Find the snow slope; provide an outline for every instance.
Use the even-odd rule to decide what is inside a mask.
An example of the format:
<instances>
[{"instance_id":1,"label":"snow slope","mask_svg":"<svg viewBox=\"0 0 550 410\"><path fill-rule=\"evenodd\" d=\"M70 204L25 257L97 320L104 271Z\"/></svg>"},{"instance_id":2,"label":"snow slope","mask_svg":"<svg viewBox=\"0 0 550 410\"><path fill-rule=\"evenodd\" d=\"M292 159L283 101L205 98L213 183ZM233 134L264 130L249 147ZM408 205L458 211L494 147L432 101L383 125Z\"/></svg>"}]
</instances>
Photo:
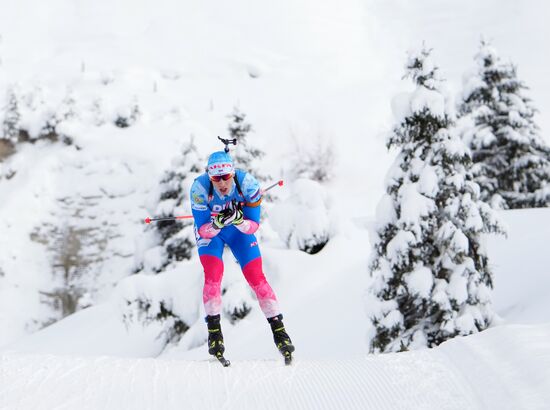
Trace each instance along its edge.
<instances>
[{"instance_id":1,"label":"snow slope","mask_svg":"<svg viewBox=\"0 0 550 410\"><path fill-rule=\"evenodd\" d=\"M9 353L1 355L0 392L0 409L7 410L43 408L116 409L274 409L289 408L312 409L421 409L494 410L545 409L550 399L550 348L547 342L550 335L550 325L528 326L509 325L491 329L481 334L449 341L432 350L343 359L298 359L291 367L285 367L280 360L233 361L231 368L223 368L218 362L156 359L130 359L107 357L93 358Z\"/></svg>"},{"instance_id":2,"label":"snow slope","mask_svg":"<svg viewBox=\"0 0 550 410\"><path fill-rule=\"evenodd\" d=\"M533 209L529 210L511 210L503 213L508 231L508 238L500 237L491 238L487 243L493 269L496 273L494 302L497 312L510 323L546 323L550 321L548 314L550 307L548 299L548 289L550 289L550 256L548 252L548 245L550 241L550 213L548 209Z\"/></svg>"}]
</instances>

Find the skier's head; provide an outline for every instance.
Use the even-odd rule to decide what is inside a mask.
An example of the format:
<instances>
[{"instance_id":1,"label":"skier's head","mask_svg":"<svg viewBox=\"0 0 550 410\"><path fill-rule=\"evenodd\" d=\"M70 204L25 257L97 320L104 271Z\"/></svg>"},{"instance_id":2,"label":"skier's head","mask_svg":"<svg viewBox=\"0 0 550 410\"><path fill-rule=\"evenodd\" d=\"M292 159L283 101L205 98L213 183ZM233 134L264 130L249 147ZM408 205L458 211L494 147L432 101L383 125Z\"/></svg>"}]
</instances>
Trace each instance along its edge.
<instances>
[{"instance_id":1,"label":"skier's head","mask_svg":"<svg viewBox=\"0 0 550 410\"><path fill-rule=\"evenodd\" d=\"M225 175L232 175L234 171L234 167L232 158L229 154L223 151L218 151L211 154L208 159L207 168L207 172L210 178L219 179L220 176Z\"/></svg>"}]
</instances>

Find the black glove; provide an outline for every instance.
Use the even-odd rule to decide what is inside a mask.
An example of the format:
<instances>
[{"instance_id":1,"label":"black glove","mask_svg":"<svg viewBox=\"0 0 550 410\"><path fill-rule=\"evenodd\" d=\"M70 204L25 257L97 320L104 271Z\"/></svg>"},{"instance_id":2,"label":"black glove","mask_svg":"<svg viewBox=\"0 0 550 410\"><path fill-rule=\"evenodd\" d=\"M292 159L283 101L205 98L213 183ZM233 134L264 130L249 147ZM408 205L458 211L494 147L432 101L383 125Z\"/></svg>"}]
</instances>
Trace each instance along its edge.
<instances>
[{"instance_id":1,"label":"black glove","mask_svg":"<svg viewBox=\"0 0 550 410\"><path fill-rule=\"evenodd\" d=\"M214 226L218 229L222 229L224 227L229 226L233 224L239 224L243 222L243 213L240 204L233 200L228 207L222 210L219 214L215 216L212 222Z\"/></svg>"},{"instance_id":2,"label":"black glove","mask_svg":"<svg viewBox=\"0 0 550 410\"><path fill-rule=\"evenodd\" d=\"M235 217L232 222L233 225L239 225L244 222L244 217L242 209L242 206L240 202L237 202L236 204Z\"/></svg>"}]
</instances>

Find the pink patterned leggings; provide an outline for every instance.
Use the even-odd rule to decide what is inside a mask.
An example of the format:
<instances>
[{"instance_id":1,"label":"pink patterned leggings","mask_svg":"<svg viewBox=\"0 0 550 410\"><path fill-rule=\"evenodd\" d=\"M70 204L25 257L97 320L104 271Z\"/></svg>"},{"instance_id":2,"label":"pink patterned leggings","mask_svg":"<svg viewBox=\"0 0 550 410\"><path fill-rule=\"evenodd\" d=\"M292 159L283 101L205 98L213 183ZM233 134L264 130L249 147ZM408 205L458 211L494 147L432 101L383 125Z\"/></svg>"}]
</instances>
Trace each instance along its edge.
<instances>
[{"instance_id":1,"label":"pink patterned leggings","mask_svg":"<svg viewBox=\"0 0 550 410\"><path fill-rule=\"evenodd\" d=\"M203 301L207 315L215 315L220 314L222 305L221 292L221 284L224 268L223 261L218 257L211 255L201 255L200 260L204 269L205 278L203 292ZM255 293L262 311L267 318L277 316L280 312L276 297L271 287L266 279L262 269L262 257L257 257L242 267L242 271L248 283Z\"/></svg>"}]
</instances>

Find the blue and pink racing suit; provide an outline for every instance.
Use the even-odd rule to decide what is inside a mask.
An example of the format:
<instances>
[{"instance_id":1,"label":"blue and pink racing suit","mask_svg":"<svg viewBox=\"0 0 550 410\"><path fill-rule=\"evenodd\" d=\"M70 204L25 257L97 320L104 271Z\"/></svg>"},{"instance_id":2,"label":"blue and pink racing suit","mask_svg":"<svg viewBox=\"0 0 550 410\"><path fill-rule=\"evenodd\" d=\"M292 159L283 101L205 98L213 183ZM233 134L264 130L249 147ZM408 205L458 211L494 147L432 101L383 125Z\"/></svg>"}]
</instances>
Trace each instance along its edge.
<instances>
[{"instance_id":1,"label":"blue and pink racing suit","mask_svg":"<svg viewBox=\"0 0 550 410\"><path fill-rule=\"evenodd\" d=\"M206 173L198 177L192 185L190 195L192 212L194 217L196 241L201 263L204 270L203 302L207 316L220 314L222 302L221 297L221 284L224 268L222 258L224 247L227 243L238 262L247 281L255 293L259 302L260 307L267 319L281 314L276 297L263 272L261 255L255 233L259 226L260 216L260 206L262 195L258 181L249 173L236 169L235 174L239 184L240 193L235 181L229 194L222 197L212 185ZM243 204L244 222L239 225L231 225L217 230L212 224L212 213L218 213L229 205L233 199Z\"/></svg>"}]
</instances>

